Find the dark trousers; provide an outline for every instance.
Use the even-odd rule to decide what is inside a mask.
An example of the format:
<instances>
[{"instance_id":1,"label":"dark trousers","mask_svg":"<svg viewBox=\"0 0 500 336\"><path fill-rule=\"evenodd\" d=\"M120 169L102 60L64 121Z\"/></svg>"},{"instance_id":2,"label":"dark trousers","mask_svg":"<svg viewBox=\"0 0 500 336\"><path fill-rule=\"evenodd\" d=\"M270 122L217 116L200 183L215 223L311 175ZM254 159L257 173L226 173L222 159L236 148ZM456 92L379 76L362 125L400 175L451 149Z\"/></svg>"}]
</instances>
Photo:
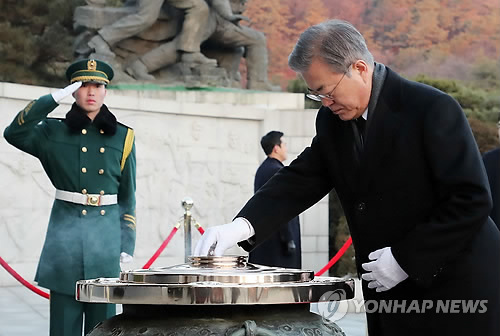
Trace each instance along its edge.
<instances>
[{"instance_id":1,"label":"dark trousers","mask_svg":"<svg viewBox=\"0 0 500 336\"><path fill-rule=\"evenodd\" d=\"M86 335L100 322L112 317L116 314L116 306L113 304L107 304L97 303L93 304L76 301L74 296L67 295L52 291L50 293L50 336L82 336L82 331L83 317L85 316L84 334Z\"/></svg>"}]
</instances>

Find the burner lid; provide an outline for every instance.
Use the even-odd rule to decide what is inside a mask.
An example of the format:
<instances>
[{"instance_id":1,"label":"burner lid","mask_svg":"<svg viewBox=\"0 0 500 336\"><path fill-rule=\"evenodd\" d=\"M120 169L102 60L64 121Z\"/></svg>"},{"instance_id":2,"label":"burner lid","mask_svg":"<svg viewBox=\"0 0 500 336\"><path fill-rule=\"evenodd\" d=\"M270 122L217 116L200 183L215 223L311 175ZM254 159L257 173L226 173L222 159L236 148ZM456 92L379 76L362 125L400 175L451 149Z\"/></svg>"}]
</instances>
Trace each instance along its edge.
<instances>
[{"instance_id":1,"label":"burner lid","mask_svg":"<svg viewBox=\"0 0 500 336\"><path fill-rule=\"evenodd\" d=\"M120 281L132 283L173 284L184 284L211 281L212 282L242 284L254 284L273 283L296 282L305 282L310 281L315 277L312 271L271 267L247 263L245 256L223 256L219 257L209 256L197 257L188 257L189 263L167 267L122 271L120 275Z\"/></svg>"},{"instance_id":2,"label":"burner lid","mask_svg":"<svg viewBox=\"0 0 500 336\"><path fill-rule=\"evenodd\" d=\"M77 282L77 300L83 302L127 304L201 305L218 305L279 304L304 303L350 299L354 296L354 280L342 280L337 278L321 277L315 278L312 271L271 267L247 263L244 256L200 257L189 257L189 263L167 267L122 271L119 279L111 278L102 278L91 280L81 280Z\"/></svg>"}]
</instances>

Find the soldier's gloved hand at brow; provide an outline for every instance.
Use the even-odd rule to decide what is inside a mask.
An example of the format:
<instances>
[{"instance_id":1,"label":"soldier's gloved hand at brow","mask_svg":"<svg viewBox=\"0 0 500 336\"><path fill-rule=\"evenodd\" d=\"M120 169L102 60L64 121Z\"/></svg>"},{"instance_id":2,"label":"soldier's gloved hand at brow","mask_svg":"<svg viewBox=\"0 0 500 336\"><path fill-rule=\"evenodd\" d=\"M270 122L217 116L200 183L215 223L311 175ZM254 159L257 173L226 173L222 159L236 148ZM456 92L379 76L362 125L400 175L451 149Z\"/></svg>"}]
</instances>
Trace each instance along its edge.
<instances>
[{"instance_id":1,"label":"soldier's gloved hand at brow","mask_svg":"<svg viewBox=\"0 0 500 336\"><path fill-rule=\"evenodd\" d=\"M235 246L238 242L246 240L254 235L255 231L249 222L245 218L239 217L228 224L213 227L206 230L196 246L194 254L196 256L206 256L210 255L217 256L222 256L226 250L233 246Z\"/></svg>"},{"instance_id":2,"label":"soldier's gloved hand at brow","mask_svg":"<svg viewBox=\"0 0 500 336\"><path fill-rule=\"evenodd\" d=\"M374 288L378 292L386 291L392 288L402 281L408 278L408 274L402 269L394 257L390 247L385 247L369 254L369 259L374 261L362 264L362 268L367 271L369 271L369 273L362 274L362 279L368 281L368 288Z\"/></svg>"},{"instance_id":3,"label":"soldier's gloved hand at brow","mask_svg":"<svg viewBox=\"0 0 500 336\"><path fill-rule=\"evenodd\" d=\"M123 264L132 262L133 261L133 257L130 255L124 252L121 252L120 257L120 263L124 263Z\"/></svg>"},{"instance_id":4,"label":"soldier's gloved hand at brow","mask_svg":"<svg viewBox=\"0 0 500 336\"><path fill-rule=\"evenodd\" d=\"M82 83L81 81L78 81L64 88L51 93L52 97L56 103L58 103L63 99L73 93L81 87Z\"/></svg>"}]
</instances>

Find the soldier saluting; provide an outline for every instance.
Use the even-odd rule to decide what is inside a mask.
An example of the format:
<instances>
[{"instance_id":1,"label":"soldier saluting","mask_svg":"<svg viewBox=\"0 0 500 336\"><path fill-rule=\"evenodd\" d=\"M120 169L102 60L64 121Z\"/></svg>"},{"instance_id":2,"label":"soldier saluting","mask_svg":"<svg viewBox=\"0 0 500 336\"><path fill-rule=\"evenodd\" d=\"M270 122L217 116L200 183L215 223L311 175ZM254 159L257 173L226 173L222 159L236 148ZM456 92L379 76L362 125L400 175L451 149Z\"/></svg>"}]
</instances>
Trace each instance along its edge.
<instances>
[{"instance_id":1,"label":"soldier saluting","mask_svg":"<svg viewBox=\"0 0 500 336\"><path fill-rule=\"evenodd\" d=\"M76 280L103 277L118 277L120 269L120 262L130 261L134 252L136 232L135 205L136 169L134 134L133 130L119 123L104 103L107 85L113 77L113 69L103 61L87 59L78 61L69 66L66 75L71 84L65 88L44 96L29 103L5 130L4 137L13 146L38 158L56 191L45 241L35 278L39 285L50 290L50 335L81 335L83 315L85 315L85 335L98 323L116 314L115 306L108 304L86 304L75 301L75 284ZM76 100L64 119L46 118L56 107L61 100L71 94Z\"/></svg>"}]
</instances>

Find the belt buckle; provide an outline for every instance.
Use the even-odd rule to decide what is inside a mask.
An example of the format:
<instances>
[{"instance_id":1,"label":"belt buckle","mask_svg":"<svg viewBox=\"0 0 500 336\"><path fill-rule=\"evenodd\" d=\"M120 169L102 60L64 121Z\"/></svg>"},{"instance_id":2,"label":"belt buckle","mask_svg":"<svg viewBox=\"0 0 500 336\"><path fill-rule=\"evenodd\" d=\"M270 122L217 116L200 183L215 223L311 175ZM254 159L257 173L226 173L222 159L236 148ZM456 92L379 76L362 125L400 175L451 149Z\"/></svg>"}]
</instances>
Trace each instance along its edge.
<instances>
[{"instance_id":1,"label":"belt buckle","mask_svg":"<svg viewBox=\"0 0 500 336\"><path fill-rule=\"evenodd\" d=\"M99 206L100 204L100 195L87 195L87 205L94 206Z\"/></svg>"}]
</instances>

